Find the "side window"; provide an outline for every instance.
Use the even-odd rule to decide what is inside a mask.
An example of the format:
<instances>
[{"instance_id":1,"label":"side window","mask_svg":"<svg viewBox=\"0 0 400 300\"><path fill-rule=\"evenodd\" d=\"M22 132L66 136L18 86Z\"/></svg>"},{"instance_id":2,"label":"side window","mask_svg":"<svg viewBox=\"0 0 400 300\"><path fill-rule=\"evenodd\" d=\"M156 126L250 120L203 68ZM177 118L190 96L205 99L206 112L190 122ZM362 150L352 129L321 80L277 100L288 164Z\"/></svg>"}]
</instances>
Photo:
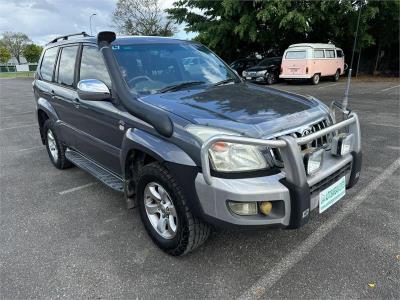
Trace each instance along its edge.
<instances>
[{"instance_id":1,"label":"side window","mask_svg":"<svg viewBox=\"0 0 400 300\"><path fill-rule=\"evenodd\" d=\"M43 57L40 69L40 73L43 80L51 81L52 80L55 62L58 50L58 47L52 47L54 48L47 49Z\"/></svg>"},{"instance_id":2,"label":"side window","mask_svg":"<svg viewBox=\"0 0 400 300\"><path fill-rule=\"evenodd\" d=\"M324 52L324 50L319 49L315 49L317 50L314 50L314 58L323 58L325 57Z\"/></svg>"},{"instance_id":3,"label":"side window","mask_svg":"<svg viewBox=\"0 0 400 300\"><path fill-rule=\"evenodd\" d=\"M342 58L343 57L343 53L342 50L336 50L337 58Z\"/></svg>"},{"instance_id":4,"label":"side window","mask_svg":"<svg viewBox=\"0 0 400 300\"><path fill-rule=\"evenodd\" d=\"M334 50L325 50L326 56L326 58L335 58L335 54Z\"/></svg>"},{"instance_id":5,"label":"side window","mask_svg":"<svg viewBox=\"0 0 400 300\"><path fill-rule=\"evenodd\" d=\"M100 80L105 83L109 87L111 87L111 81L107 70L102 57L97 49L97 48L89 46L84 46L82 50L82 54L80 70L80 80L87 79L95 79Z\"/></svg>"},{"instance_id":6,"label":"side window","mask_svg":"<svg viewBox=\"0 0 400 300\"><path fill-rule=\"evenodd\" d=\"M74 82L74 78L75 64L77 54L78 46L72 46L68 47L63 47L61 50L61 56L59 60L57 82L63 85L70 86L72 86Z\"/></svg>"}]
</instances>

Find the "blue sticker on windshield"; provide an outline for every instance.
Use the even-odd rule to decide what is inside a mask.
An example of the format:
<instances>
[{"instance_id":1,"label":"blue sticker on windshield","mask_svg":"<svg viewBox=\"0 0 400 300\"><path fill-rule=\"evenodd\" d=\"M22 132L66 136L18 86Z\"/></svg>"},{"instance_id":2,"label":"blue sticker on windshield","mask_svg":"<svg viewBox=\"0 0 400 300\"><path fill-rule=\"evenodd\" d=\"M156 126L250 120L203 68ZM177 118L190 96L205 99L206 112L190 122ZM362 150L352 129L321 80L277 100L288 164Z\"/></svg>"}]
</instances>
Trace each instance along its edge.
<instances>
[{"instance_id":1,"label":"blue sticker on windshield","mask_svg":"<svg viewBox=\"0 0 400 300\"><path fill-rule=\"evenodd\" d=\"M118 45L113 45L112 48L114 50L119 50L120 48L120 46Z\"/></svg>"}]
</instances>

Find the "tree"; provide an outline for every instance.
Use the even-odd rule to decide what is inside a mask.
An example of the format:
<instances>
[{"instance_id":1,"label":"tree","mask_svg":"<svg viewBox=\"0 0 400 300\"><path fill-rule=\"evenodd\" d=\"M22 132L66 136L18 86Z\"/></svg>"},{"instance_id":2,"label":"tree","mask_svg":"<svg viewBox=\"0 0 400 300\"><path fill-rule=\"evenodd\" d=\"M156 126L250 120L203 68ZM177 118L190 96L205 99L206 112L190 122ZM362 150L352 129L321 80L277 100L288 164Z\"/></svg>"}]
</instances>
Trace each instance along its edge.
<instances>
[{"instance_id":1,"label":"tree","mask_svg":"<svg viewBox=\"0 0 400 300\"><path fill-rule=\"evenodd\" d=\"M332 0L322 0L318 1L310 0L273 0L265 1L261 0L245 1L234 0L212 1L180 0L174 3L174 7L166 10L170 17L180 24L186 24L185 30L198 33L196 39L209 47L226 60L229 61L256 53L266 53L270 52L282 53L290 44L304 42L331 42L343 48L346 53L351 54L359 7L362 5L362 13L360 23L357 49L368 47L375 44L380 35L385 36L389 39L396 40L398 36L398 1ZM393 34L387 35L381 31L374 33L371 27L372 22L383 8L387 11L382 15L381 28L384 19L390 14L391 20L386 27L391 26ZM390 6L391 12L386 10Z\"/></svg>"},{"instance_id":2,"label":"tree","mask_svg":"<svg viewBox=\"0 0 400 300\"><path fill-rule=\"evenodd\" d=\"M43 49L41 46L34 44L27 44L23 49L22 53L23 55L29 63L37 63L40 57L41 53Z\"/></svg>"},{"instance_id":3,"label":"tree","mask_svg":"<svg viewBox=\"0 0 400 300\"><path fill-rule=\"evenodd\" d=\"M118 0L116 9L113 13L113 19L121 33L129 35L142 35L153 36L157 35L166 36L172 36L176 30L172 21L167 19L159 5L158 0Z\"/></svg>"},{"instance_id":4,"label":"tree","mask_svg":"<svg viewBox=\"0 0 400 300\"><path fill-rule=\"evenodd\" d=\"M11 54L9 52L5 47L0 45L0 63L4 63L4 64L8 62L11 58Z\"/></svg>"},{"instance_id":5,"label":"tree","mask_svg":"<svg viewBox=\"0 0 400 300\"><path fill-rule=\"evenodd\" d=\"M16 58L19 64L20 64L20 57L21 57L24 46L30 42L30 40L26 35L22 33L8 32L4 32L3 35L2 42L12 56Z\"/></svg>"}]
</instances>

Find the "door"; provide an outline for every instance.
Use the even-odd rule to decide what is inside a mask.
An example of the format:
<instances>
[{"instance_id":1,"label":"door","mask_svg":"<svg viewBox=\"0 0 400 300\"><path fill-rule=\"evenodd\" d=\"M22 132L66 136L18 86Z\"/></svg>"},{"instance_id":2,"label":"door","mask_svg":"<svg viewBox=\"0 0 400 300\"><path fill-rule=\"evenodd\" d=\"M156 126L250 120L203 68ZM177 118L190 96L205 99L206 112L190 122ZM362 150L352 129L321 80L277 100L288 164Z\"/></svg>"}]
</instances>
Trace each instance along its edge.
<instances>
[{"instance_id":1,"label":"door","mask_svg":"<svg viewBox=\"0 0 400 300\"><path fill-rule=\"evenodd\" d=\"M111 100L99 101L89 101L81 99L77 96L76 99L77 104L75 108L76 114L74 125L80 132L80 136L76 146L77 150L81 152L107 169L121 176L120 155L120 151L124 134L123 126L119 125L120 117L119 109L115 107ZM111 81L102 57L97 47L87 45L83 45L81 51L81 57L78 69L77 81L85 79L97 79L103 81L110 89L111 85Z\"/></svg>"},{"instance_id":2,"label":"door","mask_svg":"<svg viewBox=\"0 0 400 300\"><path fill-rule=\"evenodd\" d=\"M335 53L334 49L328 49L330 50L325 50L327 69L326 71L327 75L334 75L339 67L338 66L338 62L336 58L335 57Z\"/></svg>"}]
</instances>

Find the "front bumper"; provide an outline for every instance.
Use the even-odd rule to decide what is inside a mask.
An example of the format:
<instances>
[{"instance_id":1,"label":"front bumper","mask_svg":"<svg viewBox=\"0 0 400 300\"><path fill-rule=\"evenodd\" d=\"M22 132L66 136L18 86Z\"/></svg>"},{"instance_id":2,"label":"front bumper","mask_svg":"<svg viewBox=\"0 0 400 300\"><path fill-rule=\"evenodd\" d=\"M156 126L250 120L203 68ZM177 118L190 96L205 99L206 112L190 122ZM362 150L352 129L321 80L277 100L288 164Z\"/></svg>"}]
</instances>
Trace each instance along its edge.
<instances>
[{"instance_id":1,"label":"front bumper","mask_svg":"<svg viewBox=\"0 0 400 300\"><path fill-rule=\"evenodd\" d=\"M293 228L298 228L307 223L309 218L309 212L318 207L319 192L332 184L342 177L346 176L346 185L349 189L358 181L361 167L361 154L360 129L357 114L351 113L346 120L301 138L294 138L290 136L285 136L275 140L262 140L230 136L219 136L213 137L204 143L202 149L202 173L198 174L195 180L196 192L206 220L217 225L248 227L255 226L275 226ZM280 148L284 164L284 168L281 173L275 175L255 178L237 179L225 179L211 176L208 155L208 148L217 141L236 142ZM322 168L315 174L310 176L306 175L302 156L299 145L303 145L327 133L334 132L344 127L355 137L351 153L340 157L332 156L330 151L325 151ZM276 208L267 216L262 215L240 216L231 212L227 205L227 200L248 202L257 201L271 201Z\"/></svg>"},{"instance_id":2,"label":"front bumper","mask_svg":"<svg viewBox=\"0 0 400 300\"><path fill-rule=\"evenodd\" d=\"M262 83L265 83L266 82L266 78L265 76L269 75L267 74L264 76L248 76L244 77L246 81Z\"/></svg>"}]
</instances>

